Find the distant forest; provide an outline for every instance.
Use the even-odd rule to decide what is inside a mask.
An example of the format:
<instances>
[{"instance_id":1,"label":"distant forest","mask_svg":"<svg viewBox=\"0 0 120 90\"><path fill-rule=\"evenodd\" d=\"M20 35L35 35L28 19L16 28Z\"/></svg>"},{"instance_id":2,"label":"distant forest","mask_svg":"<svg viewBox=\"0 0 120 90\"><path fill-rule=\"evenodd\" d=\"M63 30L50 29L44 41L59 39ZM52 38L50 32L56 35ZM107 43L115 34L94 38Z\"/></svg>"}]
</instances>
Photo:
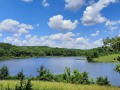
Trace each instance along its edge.
<instances>
[{"instance_id":1,"label":"distant forest","mask_svg":"<svg viewBox=\"0 0 120 90\"><path fill-rule=\"evenodd\" d=\"M18 58L33 57L49 56L86 56L89 61L92 61L92 58L95 58L100 56L113 54L116 53L120 53L120 37L109 38L109 37L103 40L104 45L101 47L91 49L87 50L75 49L57 48L57 47L54 48L46 46L17 46L6 43L0 43L0 58L1 60L4 59Z\"/></svg>"}]
</instances>

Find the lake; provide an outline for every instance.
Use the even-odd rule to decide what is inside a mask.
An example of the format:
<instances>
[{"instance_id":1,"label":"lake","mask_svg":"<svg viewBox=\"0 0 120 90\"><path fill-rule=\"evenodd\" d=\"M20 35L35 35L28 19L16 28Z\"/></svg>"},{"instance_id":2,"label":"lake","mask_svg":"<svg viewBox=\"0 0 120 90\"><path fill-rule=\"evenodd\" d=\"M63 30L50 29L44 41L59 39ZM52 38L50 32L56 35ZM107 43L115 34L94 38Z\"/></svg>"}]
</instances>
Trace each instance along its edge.
<instances>
[{"instance_id":1,"label":"lake","mask_svg":"<svg viewBox=\"0 0 120 90\"><path fill-rule=\"evenodd\" d=\"M65 68L66 67L70 67L71 70L77 69L81 72L84 72L85 71L89 73L89 77L93 77L108 76L108 78L111 84L116 86L120 86L120 74L114 71L115 65L117 64L113 63L90 63L85 60L85 57L43 57L39 58L34 58L20 59L16 59L10 60L0 61L0 67L4 66L2 65L7 65L8 69L9 67L10 75L15 75L20 71L21 71L22 68L24 73L27 76L34 76L38 75L37 71L37 67L38 68L42 65L46 66L44 67L47 68L53 73L56 74L60 74L64 72Z\"/></svg>"}]
</instances>

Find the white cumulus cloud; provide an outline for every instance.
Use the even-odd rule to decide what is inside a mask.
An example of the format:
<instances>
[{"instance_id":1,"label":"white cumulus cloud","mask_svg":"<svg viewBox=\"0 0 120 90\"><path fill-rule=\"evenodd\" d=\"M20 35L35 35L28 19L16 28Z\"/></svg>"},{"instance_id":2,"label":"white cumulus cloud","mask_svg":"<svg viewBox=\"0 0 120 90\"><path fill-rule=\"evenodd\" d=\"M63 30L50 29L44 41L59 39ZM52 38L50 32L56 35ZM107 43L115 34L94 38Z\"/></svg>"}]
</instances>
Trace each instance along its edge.
<instances>
[{"instance_id":1,"label":"white cumulus cloud","mask_svg":"<svg viewBox=\"0 0 120 90\"><path fill-rule=\"evenodd\" d=\"M49 7L51 5L46 1L48 0L43 0L42 3L43 6L45 7Z\"/></svg>"},{"instance_id":2,"label":"white cumulus cloud","mask_svg":"<svg viewBox=\"0 0 120 90\"><path fill-rule=\"evenodd\" d=\"M65 30L69 31L75 29L77 27L78 21L79 20L74 20L74 22L73 22L70 20L64 20L62 15L58 15L51 17L49 20L48 24L50 28L58 30Z\"/></svg>"},{"instance_id":3,"label":"white cumulus cloud","mask_svg":"<svg viewBox=\"0 0 120 90\"><path fill-rule=\"evenodd\" d=\"M100 31L97 30L95 33L91 34L92 37L98 36L98 35Z\"/></svg>"},{"instance_id":4,"label":"white cumulus cloud","mask_svg":"<svg viewBox=\"0 0 120 90\"><path fill-rule=\"evenodd\" d=\"M105 24L106 27L107 25L108 29L110 29L112 31L118 29L120 24L120 20L113 21L107 20Z\"/></svg>"},{"instance_id":5,"label":"white cumulus cloud","mask_svg":"<svg viewBox=\"0 0 120 90\"><path fill-rule=\"evenodd\" d=\"M34 28L33 27L32 25L28 25L23 23L21 23L15 20L11 19L6 19L0 22L0 31L3 32L13 32L15 35L16 36L30 32L28 31Z\"/></svg>"},{"instance_id":6,"label":"white cumulus cloud","mask_svg":"<svg viewBox=\"0 0 120 90\"><path fill-rule=\"evenodd\" d=\"M85 0L65 0L66 4L65 5L65 9L72 11L77 11L85 4Z\"/></svg>"},{"instance_id":7,"label":"white cumulus cloud","mask_svg":"<svg viewBox=\"0 0 120 90\"><path fill-rule=\"evenodd\" d=\"M83 16L81 20L82 20L83 25L90 26L91 25L95 25L96 24L105 22L107 20L106 17L105 17L99 12L102 11L105 7L109 6L110 3L115 3L119 0L99 0L97 3L93 4L92 5L87 7L83 14Z\"/></svg>"}]
</instances>

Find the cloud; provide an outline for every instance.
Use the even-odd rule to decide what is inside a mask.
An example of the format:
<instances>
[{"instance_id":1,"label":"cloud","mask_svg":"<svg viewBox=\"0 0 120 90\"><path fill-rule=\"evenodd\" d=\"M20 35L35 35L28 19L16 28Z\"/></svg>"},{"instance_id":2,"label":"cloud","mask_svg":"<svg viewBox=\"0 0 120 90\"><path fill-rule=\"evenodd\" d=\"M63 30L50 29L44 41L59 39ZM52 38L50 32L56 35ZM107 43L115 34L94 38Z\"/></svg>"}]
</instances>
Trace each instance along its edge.
<instances>
[{"instance_id":1,"label":"cloud","mask_svg":"<svg viewBox=\"0 0 120 90\"><path fill-rule=\"evenodd\" d=\"M65 48L69 48L84 49L88 49L102 46L103 45L102 40L102 39L97 40L92 42L87 38L83 37L75 37L78 35L71 32L68 32L64 34L63 33L59 33L46 36L40 36L28 34L24 36L26 37L21 37L9 36L4 39L4 42L11 43L11 44L23 46L23 45L26 46L47 46L54 47Z\"/></svg>"},{"instance_id":2,"label":"cloud","mask_svg":"<svg viewBox=\"0 0 120 90\"><path fill-rule=\"evenodd\" d=\"M28 25L23 23L21 23L15 20L11 19L6 19L0 22L0 31L3 32L8 32L6 33L11 32L15 34L15 36L24 34L29 32L29 30L33 29L33 26L32 25Z\"/></svg>"},{"instance_id":3,"label":"cloud","mask_svg":"<svg viewBox=\"0 0 120 90\"><path fill-rule=\"evenodd\" d=\"M51 5L46 1L48 0L43 0L42 3L43 6L45 7L49 7Z\"/></svg>"},{"instance_id":4,"label":"cloud","mask_svg":"<svg viewBox=\"0 0 120 90\"><path fill-rule=\"evenodd\" d=\"M32 35L31 34L27 34L25 37L28 39L31 38Z\"/></svg>"},{"instance_id":5,"label":"cloud","mask_svg":"<svg viewBox=\"0 0 120 90\"><path fill-rule=\"evenodd\" d=\"M90 40L83 37L80 37L76 39L75 42L75 43L79 44L86 45L88 44L88 40Z\"/></svg>"},{"instance_id":6,"label":"cloud","mask_svg":"<svg viewBox=\"0 0 120 90\"><path fill-rule=\"evenodd\" d=\"M28 2L32 2L34 0L23 0L21 1Z\"/></svg>"},{"instance_id":7,"label":"cloud","mask_svg":"<svg viewBox=\"0 0 120 90\"><path fill-rule=\"evenodd\" d=\"M98 35L100 31L96 31L96 32L90 35L93 37L98 36Z\"/></svg>"},{"instance_id":8,"label":"cloud","mask_svg":"<svg viewBox=\"0 0 120 90\"><path fill-rule=\"evenodd\" d=\"M114 21L107 20L105 24L106 27L107 25L108 29L111 29L109 30L113 31L119 28L120 22L120 20Z\"/></svg>"},{"instance_id":9,"label":"cloud","mask_svg":"<svg viewBox=\"0 0 120 90\"><path fill-rule=\"evenodd\" d=\"M72 11L77 11L85 4L85 0L65 0L66 4L65 5L65 9Z\"/></svg>"},{"instance_id":10,"label":"cloud","mask_svg":"<svg viewBox=\"0 0 120 90\"><path fill-rule=\"evenodd\" d=\"M93 5L95 2L95 0L89 0L88 4L91 5Z\"/></svg>"},{"instance_id":11,"label":"cloud","mask_svg":"<svg viewBox=\"0 0 120 90\"><path fill-rule=\"evenodd\" d=\"M99 47L103 45L103 39L99 39L99 40L93 42L92 48L96 48Z\"/></svg>"},{"instance_id":12,"label":"cloud","mask_svg":"<svg viewBox=\"0 0 120 90\"><path fill-rule=\"evenodd\" d=\"M105 7L109 6L110 3L115 3L119 0L99 0L97 3L93 4L92 5L87 7L83 14L83 16L81 20L82 20L82 24L86 26L94 25L97 24L105 22L107 20L106 17L102 16L103 15L99 12L102 11Z\"/></svg>"},{"instance_id":13,"label":"cloud","mask_svg":"<svg viewBox=\"0 0 120 90\"><path fill-rule=\"evenodd\" d=\"M78 21L79 20L74 20L74 22L73 22L70 20L64 20L62 15L57 15L52 17L49 19L49 20L48 24L50 28L58 30L62 30L65 31L63 30L68 31L75 29L77 27Z\"/></svg>"},{"instance_id":14,"label":"cloud","mask_svg":"<svg viewBox=\"0 0 120 90\"><path fill-rule=\"evenodd\" d=\"M65 34L60 33L51 35L48 37L50 40L54 40L65 41L69 41L73 40L72 37L76 35L71 32L69 32Z\"/></svg>"}]
</instances>

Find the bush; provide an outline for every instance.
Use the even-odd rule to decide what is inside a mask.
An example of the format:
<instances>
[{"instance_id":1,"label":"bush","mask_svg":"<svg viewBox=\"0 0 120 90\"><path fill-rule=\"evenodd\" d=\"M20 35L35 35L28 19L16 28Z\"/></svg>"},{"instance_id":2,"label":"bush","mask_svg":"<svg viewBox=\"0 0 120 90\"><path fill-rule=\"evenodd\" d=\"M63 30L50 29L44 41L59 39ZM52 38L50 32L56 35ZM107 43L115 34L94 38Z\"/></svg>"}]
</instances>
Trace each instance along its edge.
<instances>
[{"instance_id":1,"label":"bush","mask_svg":"<svg viewBox=\"0 0 120 90\"><path fill-rule=\"evenodd\" d=\"M83 72L82 74L82 78L81 82L82 80L81 84L90 84L89 77L88 78L88 73L87 72Z\"/></svg>"},{"instance_id":2,"label":"bush","mask_svg":"<svg viewBox=\"0 0 120 90\"><path fill-rule=\"evenodd\" d=\"M57 74L59 75L54 75L54 81L59 82L64 82L63 76L65 75L62 74Z\"/></svg>"},{"instance_id":3,"label":"bush","mask_svg":"<svg viewBox=\"0 0 120 90\"><path fill-rule=\"evenodd\" d=\"M93 61L93 57L91 56L86 56L88 62L92 62Z\"/></svg>"},{"instance_id":4,"label":"bush","mask_svg":"<svg viewBox=\"0 0 120 90\"><path fill-rule=\"evenodd\" d=\"M7 90L11 90L13 89L9 87L9 83L7 88L4 89Z\"/></svg>"},{"instance_id":5,"label":"bush","mask_svg":"<svg viewBox=\"0 0 120 90\"><path fill-rule=\"evenodd\" d=\"M119 57L118 55L117 60L120 61L120 56Z\"/></svg>"},{"instance_id":6,"label":"bush","mask_svg":"<svg viewBox=\"0 0 120 90\"><path fill-rule=\"evenodd\" d=\"M70 68L67 68L66 66L63 76L63 80L65 80L67 82L71 82L71 72Z\"/></svg>"},{"instance_id":7,"label":"bush","mask_svg":"<svg viewBox=\"0 0 120 90\"><path fill-rule=\"evenodd\" d=\"M5 79L9 76L9 72L7 66L4 65L0 70L0 79L4 80Z\"/></svg>"},{"instance_id":8,"label":"bush","mask_svg":"<svg viewBox=\"0 0 120 90\"><path fill-rule=\"evenodd\" d=\"M25 78L24 73L23 75L23 70L21 70L17 75L17 79L22 80Z\"/></svg>"},{"instance_id":9,"label":"bush","mask_svg":"<svg viewBox=\"0 0 120 90\"><path fill-rule=\"evenodd\" d=\"M51 74L49 70L44 68L44 66L40 66L39 70L38 68L37 70L39 74L37 77L37 79L45 81L52 81L53 79L53 77L52 72Z\"/></svg>"},{"instance_id":10,"label":"bush","mask_svg":"<svg viewBox=\"0 0 120 90\"><path fill-rule=\"evenodd\" d=\"M116 71L119 73L120 73L120 64L117 64L115 70Z\"/></svg>"},{"instance_id":11,"label":"bush","mask_svg":"<svg viewBox=\"0 0 120 90\"><path fill-rule=\"evenodd\" d=\"M15 87L15 90L33 90L32 87L31 81L30 78L27 82L22 80L20 80L20 85L17 84Z\"/></svg>"},{"instance_id":12,"label":"bush","mask_svg":"<svg viewBox=\"0 0 120 90\"><path fill-rule=\"evenodd\" d=\"M110 82L109 82L107 77L103 78L105 77L100 77L98 78L97 79L96 84L101 85L106 85L110 86Z\"/></svg>"}]
</instances>

